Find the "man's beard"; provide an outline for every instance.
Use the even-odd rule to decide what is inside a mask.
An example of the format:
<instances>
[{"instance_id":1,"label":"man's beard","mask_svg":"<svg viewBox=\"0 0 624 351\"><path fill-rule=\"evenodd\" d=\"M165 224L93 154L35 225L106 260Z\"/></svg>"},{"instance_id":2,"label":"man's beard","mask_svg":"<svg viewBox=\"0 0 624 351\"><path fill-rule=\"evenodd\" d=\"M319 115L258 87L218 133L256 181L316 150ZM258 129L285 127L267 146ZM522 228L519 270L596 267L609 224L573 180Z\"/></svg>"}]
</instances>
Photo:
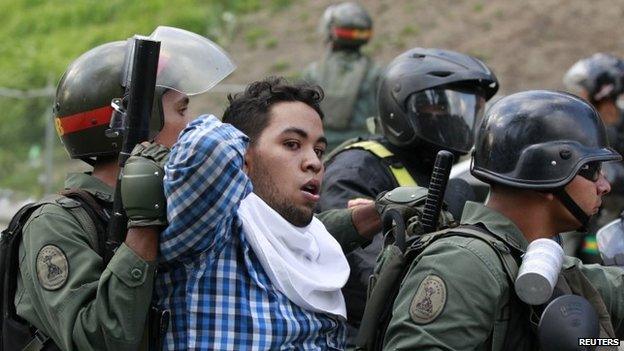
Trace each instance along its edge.
<instances>
[{"instance_id":1,"label":"man's beard","mask_svg":"<svg viewBox=\"0 0 624 351\"><path fill-rule=\"evenodd\" d=\"M279 189L274 182L271 181L267 175L269 172L260 162L255 172L250 172L249 176L252 181L254 192L257 195L285 219L294 226L301 227L307 226L312 221L313 213L311 208L307 210L301 209L294 206L291 203L285 196L281 194Z\"/></svg>"}]
</instances>

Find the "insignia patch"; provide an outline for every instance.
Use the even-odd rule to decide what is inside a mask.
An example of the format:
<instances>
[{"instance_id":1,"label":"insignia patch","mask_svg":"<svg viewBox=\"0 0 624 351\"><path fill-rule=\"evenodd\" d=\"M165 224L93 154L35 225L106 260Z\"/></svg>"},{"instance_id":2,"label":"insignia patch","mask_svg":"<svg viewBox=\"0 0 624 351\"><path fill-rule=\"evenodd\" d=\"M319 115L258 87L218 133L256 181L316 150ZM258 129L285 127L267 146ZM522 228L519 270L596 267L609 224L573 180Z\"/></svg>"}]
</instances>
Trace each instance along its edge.
<instances>
[{"instance_id":1,"label":"insignia patch","mask_svg":"<svg viewBox=\"0 0 624 351\"><path fill-rule=\"evenodd\" d=\"M67 280L69 273L69 266L67 258L61 249L54 245L46 245L38 252L36 260L37 277L41 286L47 290L56 290L62 287Z\"/></svg>"},{"instance_id":2,"label":"insignia patch","mask_svg":"<svg viewBox=\"0 0 624 351\"><path fill-rule=\"evenodd\" d=\"M413 321L418 324L426 324L431 322L440 314L444 307L446 302L446 287L444 281L439 277L435 275L428 275L420 284L414 296L410 305L410 315Z\"/></svg>"}]
</instances>

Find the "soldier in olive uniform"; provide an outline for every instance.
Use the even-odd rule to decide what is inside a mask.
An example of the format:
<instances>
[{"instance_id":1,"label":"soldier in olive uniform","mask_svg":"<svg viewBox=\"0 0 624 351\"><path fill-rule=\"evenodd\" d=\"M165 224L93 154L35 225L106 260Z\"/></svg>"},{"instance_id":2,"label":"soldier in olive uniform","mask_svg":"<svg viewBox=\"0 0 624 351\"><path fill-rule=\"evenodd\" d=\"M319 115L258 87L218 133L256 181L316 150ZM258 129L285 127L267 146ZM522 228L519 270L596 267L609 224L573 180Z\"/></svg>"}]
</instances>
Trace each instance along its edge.
<instances>
[{"instance_id":1,"label":"soldier in olive uniform","mask_svg":"<svg viewBox=\"0 0 624 351\"><path fill-rule=\"evenodd\" d=\"M54 109L54 118L58 133L70 157L82 160L93 166L93 172L67 175L65 189L76 189L87 192L102 209L101 217L94 219L81 209L80 202L59 195L57 200L39 207L29 218L23 229L23 239L19 248L19 270L15 302L17 314L38 330L30 349L92 350L137 350L140 346L145 348L144 330L151 301L158 245L158 235L141 228L166 224L166 218L137 218L131 209L127 210L129 220L127 238L117 249L109 262L104 262L103 256L107 219L112 207L113 195L119 169L117 158L122 142L121 136L110 137L106 135L113 112L111 100L124 97L124 63L128 61L132 42L118 41L99 46L83 54L69 66L58 84ZM211 80L201 75L188 78L184 86L168 84L179 79L177 63L193 59L193 55L186 55L179 46L189 42L189 38L200 38L206 41L204 48L211 53L214 44L192 33L173 28L161 27L153 34L155 40L161 40L161 59L156 90L149 135L157 143L170 147L189 120L187 114L188 96L180 91L197 92L187 90L194 78L205 79L201 84L217 83L234 68ZM166 154L147 154L145 156L164 164Z\"/></svg>"},{"instance_id":2,"label":"soldier in olive uniform","mask_svg":"<svg viewBox=\"0 0 624 351\"><path fill-rule=\"evenodd\" d=\"M322 108L326 115L324 122L325 133L328 140L328 150L332 149L347 139L367 134L366 120L377 113L376 100L376 95L381 69L371 58L361 52L361 46L367 43L372 35L372 21L367 11L357 3L347 2L328 7L322 17L319 27L328 47L322 59L309 65L304 72L303 76L305 80L320 85L326 94L322 104Z\"/></svg>"},{"instance_id":3,"label":"soldier in olive uniform","mask_svg":"<svg viewBox=\"0 0 624 351\"><path fill-rule=\"evenodd\" d=\"M617 99L624 91L624 60L609 54L601 53L596 54L578 61L567 71L563 79L563 83L568 91L583 98L592 104L597 110L607 130L609 141L614 149L619 152L624 151L624 140L621 113L617 105Z\"/></svg>"},{"instance_id":4,"label":"soldier in olive uniform","mask_svg":"<svg viewBox=\"0 0 624 351\"><path fill-rule=\"evenodd\" d=\"M609 147L604 126L597 112L586 102L572 95L549 91L528 91L504 97L489 109L477 133L471 174L492 186L487 204L466 203L460 228L470 228L482 234L475 236L452 233L427 242L419 255L415 258L401 284L384 341L384 349L471 350L535 350L539 348L535 328L540 314L531 316L537 310L519 300L513 287L521 255L531 241L540 238L551 238L562 232L575 230L587 224L590 217L598 211L602 197L610 191L610 185L601 172L601 163L621 159L620 155ZM624 318L624 276L620 268L582 264L577 258L565 257L556 290L582 296L588 300L600 318L600 338L621 338ZM578 335L571 335L572 343L576 344Z\"/></svg>"},{"instance_id":5,"label":"soldier in olive uniform","mask_svg":"<svg viewBox=\"0 0 624 351\"><path fill-rule=\"evenodd\" d=\"M327 158L319 210L347 207L348 201L358 198L374 198L381 192L393 189L398 186L428 186L437 151L444 149L459 155L467 153L473 144L473 129L482 112L485 101L492 97L498 89L497 77L480 61L467 55L447 50L414 48L400 55L391 62L382 78L379 93L379 118L384 136L356 139L350 145L343 145ZM344 290L350 325L357 327L364 311L368 280L382 245L382 237L378 235L370 246L355 251L347 257L351 267L351 276Z\"/></svg>"},{"instance_id":6,"label":"soldier in olive uniform","mask_svg":"<svg viewBox=\"0 0 624 351\"><path fill-rule=\"evenodd\" d=\"M566 72L563 81L566 89L590 102L598 111L607 131L607 136L612 147L620 154L624 153L624 122L616 102L618 98L624 91L624 61L617 57L603 53L597 53L576 63ZM564 247L569 254L579 257L584 263L602 263L596 241L596 229L617 218L624 208L624 163L620 162L605 164L605 175L613 187L610 194L604 198L603 205L600 212L588 227L588 233L567 233L564 237Z\"/></svg>"}]
</instances>

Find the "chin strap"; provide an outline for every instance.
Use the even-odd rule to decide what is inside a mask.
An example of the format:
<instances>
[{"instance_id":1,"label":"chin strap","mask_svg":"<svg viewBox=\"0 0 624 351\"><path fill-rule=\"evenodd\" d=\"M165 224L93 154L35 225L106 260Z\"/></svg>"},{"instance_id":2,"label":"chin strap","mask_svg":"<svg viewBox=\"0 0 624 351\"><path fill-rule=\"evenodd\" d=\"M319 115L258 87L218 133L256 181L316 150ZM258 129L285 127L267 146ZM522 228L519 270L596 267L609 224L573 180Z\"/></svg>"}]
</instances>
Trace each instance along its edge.
<instances>
[{"instance_id":1,"label":"chin strap","mask_svg":"<svg viewBox=\"0 0 624 351\"><path fill-rule=\"evenodd\" d=\"M589 222L590 218L577 204L569 195L563 187L554 191L553 193L575 218L580 222L582 226L579 230L581 231L585 231Z\"/></svg>"}]
</instances>

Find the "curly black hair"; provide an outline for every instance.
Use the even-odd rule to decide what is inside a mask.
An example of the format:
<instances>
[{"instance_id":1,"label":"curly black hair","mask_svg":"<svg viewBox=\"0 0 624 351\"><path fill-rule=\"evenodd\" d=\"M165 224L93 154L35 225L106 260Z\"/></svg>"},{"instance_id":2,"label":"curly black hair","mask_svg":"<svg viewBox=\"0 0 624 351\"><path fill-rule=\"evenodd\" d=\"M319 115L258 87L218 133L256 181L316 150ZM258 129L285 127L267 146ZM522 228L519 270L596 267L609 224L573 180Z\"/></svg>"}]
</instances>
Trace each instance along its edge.
<instances>
[{"instance_id":1,"label":"curly black hair","mask_svg":"<svg viewBox=\"0 0 624 351\"><path fill-rule=\"evenodd\" d=\"M307 83L289 84L283 77L268 77L263 80L254 82L249 85L244 92L238 93L234 95L228 94L229 105L224 112L222 120L225 123L229 123L244 133L250 138L250 142L254 143L266 127L269 121L271 106L280 102L290 102L297 101L302 102L314 109L319 115L322 120L324 115L320 107L320 103L324 97L323 89L316 85L311 85Z\"/></svg>"}]
</instances>

